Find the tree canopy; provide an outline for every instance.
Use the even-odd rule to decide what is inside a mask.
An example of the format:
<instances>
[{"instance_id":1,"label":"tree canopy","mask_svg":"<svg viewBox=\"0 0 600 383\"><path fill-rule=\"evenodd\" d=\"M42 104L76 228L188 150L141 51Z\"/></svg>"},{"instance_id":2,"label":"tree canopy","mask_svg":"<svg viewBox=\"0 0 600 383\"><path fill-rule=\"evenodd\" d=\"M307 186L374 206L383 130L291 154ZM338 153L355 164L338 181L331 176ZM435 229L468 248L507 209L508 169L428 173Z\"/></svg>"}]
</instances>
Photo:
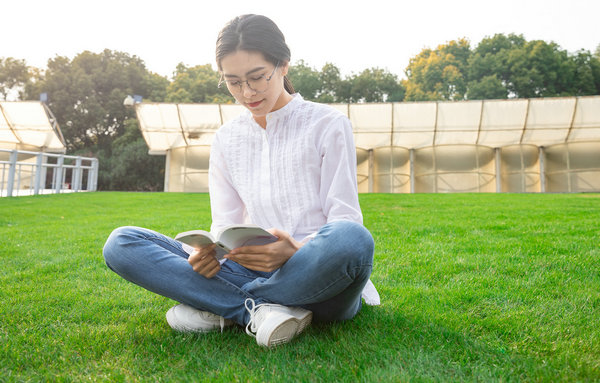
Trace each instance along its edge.
<instances>
[{"instance_id":1,"label":"tree canopy","mask_svg":"<svg viewBox=\"0 0 600 383\"><path fill-rule=\"evenodd\" d=\"M187 67L180 62L177 67L172 80L167 88L166 102L181 103L231 103L235 101L229 93L226 87L218 87L220 76L218 72L214 70L210 64Z\"/></svg>"},{"instance_id":2,"label":"tree canopy","mask_svg":"<svg viewBox=\"0 0 600 383\"><path fill-rule=\"evenodd\" d=\"M326 63L320 71L312 68L301 59L290 67L289 77L296 91L300 93L306 99L319 102L330 103L373 102L382 102L401 101L404 96L404 88L397 76L384 69L376 68L365 69L360 74L352 74L342 79L339 68L331 63Z\"/></svg>"},{"instance_id":3,"label":"tree canopy","mask_svg":"<svg viewBox=\"0 0 600 383\"><path fill-rule=\"evenodd\" d=\"M160 175L162 170L156 166L164 166L164 161L146 156L146 163L136 163L133 158L138 155L136 149L144 142L139 129L126 131L126 121L136 120L133 110L123 107L123 101L127 95L135 94L144 95L149 101L164 101L169 81L165 78L149 72L140 58L121 52L106 50L100 53L85 51L70 59L60 56L50 59L46 72L38 72L30 78L25 87L24 97L28 99L37 99L40 93L46 93L48 97L47 104L57 119L66 142L67 152L98 157L100 165L98 188L102 190L110 189L135 190L140 187L146 190L158 190L163 181ZM151 178L153 185L147 186L149 179L145 175L152 162L155 170ZM126 174L120 177L112 177L118 169L124 166L128 167ZM128 137L127 143L123 142L122 137ZM138 186L134 187L130 185L133 180Z\"/></svg>"},{"instance_id":4,"label":"tree canopy","mask_svg":"<svg viewBox=\"0 0 600 383\"><path fill-rule=\"evenodd\" d=\"M24 60L18 60L10 57L8 58L0 58L0 101L7 100L9 95L12 95L14 99L19 99L23 97L23 89L29 78L28 68Z\"/></svg>"},{"instance_id":5,"label":"tree canopy","mask_svg":"<svg viewBox=\"0 0 600 383\"><path fill-rule=\"evenodd\" d=\"M552 42L548 43L540 40L526 41L522 35L497 35L483 39L474 49L470 49L468 41L461 39L440 45L435 50L425 49L411 60L406 70L406 101L525 98L561 96L575 96L600 94L600 57L583 50L570 54Z\"/></svg>"}]
</instances>

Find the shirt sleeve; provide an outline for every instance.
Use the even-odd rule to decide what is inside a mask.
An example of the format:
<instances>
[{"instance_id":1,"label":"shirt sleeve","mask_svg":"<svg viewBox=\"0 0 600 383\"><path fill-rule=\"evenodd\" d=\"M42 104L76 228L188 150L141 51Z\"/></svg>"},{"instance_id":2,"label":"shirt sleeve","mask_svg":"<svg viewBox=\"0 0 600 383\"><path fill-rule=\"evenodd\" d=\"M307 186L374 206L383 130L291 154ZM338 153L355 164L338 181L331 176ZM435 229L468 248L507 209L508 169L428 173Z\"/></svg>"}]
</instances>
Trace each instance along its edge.
<instances>
[{"instance_id":1,"label":"shirt sleeve","mask_svg":"<svg viewBox=\"0 0 600 383\"><path fill-rule=\"evenodd\" d=\"M363 219L359 203L356 170L356 151L353 138L351 123L344 115L332 120L324 130L320 146L320 151L322 159L321 172L321 183L320 196L322 208L328 222L339 220L348 220L363 224Z\"/></svg>"},{"instance_id":2,"label":"shirt sleeve","mask_svg":"<svg viewBox=\"0 0 600 383\"><path fill-rule=\"evenodd\" d=\"M211 146L209 162L209 190L212 221L211 228L211 232L214 236L221 228L233 224L244 223L246 212L245 206L234 186L232 180L222 148L218 133Z\"/></svg>"}]
</instances>

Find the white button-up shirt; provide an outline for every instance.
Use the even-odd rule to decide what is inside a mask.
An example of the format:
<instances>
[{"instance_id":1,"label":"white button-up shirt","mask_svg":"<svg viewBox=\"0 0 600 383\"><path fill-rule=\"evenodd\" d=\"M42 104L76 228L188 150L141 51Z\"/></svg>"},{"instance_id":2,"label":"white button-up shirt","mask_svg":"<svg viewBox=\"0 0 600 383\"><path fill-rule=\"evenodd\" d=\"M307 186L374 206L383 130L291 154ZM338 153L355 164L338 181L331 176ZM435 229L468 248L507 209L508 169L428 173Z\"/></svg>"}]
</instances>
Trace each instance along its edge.
<instances>
[{"instance_id":1,"label":"white button-up shirt","mask_svg":"<svg viewBox=\"0 0 600 383\"><path fill-rule=\"evenodd\" d=\"M211 231L215 234L223 227L231 224L250 223L267 228L276 228L289 232L297 241L306 241L325 224L337 220L349 220L362 224L363 220L358 198L356 174L356 156L351 124L345 115L328 106L303 100L299 94L295 94L293 99L282 108L267 115L266 130L257 124L249 111L223 125L218 131L211 147L209 173L209 187L212 217Z\"/></svg>"}]
</instances>

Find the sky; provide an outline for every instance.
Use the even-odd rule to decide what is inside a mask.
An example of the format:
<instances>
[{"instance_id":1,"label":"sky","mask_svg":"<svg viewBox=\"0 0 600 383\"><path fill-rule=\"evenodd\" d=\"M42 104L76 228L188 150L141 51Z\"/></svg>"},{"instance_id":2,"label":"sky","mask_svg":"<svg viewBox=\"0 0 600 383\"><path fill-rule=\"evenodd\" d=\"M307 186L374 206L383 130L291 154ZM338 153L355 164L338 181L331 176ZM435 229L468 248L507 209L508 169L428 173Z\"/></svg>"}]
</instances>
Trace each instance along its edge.
<instances>
[{"instance_id":1,"label":"sky","mask_svg":"<svg viewBox=\"0 0 600 383\"><path fill-rule=\"evenodd\" d=\"M0 56L25 60L28 65L44 69L48 60L57 56L73 57L84 51L100 52L106 48L129 53L142 59L150 71L170 78L179 62L189 66L211 64L215 69L214 56L215 41L219 30L235 16L247 13L263 14L274 20L284 34L292 53L292 63L301 59L319 71L326 62L334 63L345 76L375 67L386 69L402 78L410 59L426 48L433 48L452 40L466 38L474 48L484 37L500 33L522 34L527 40L552 41L571 53L583 49L594 52L600 44L600 0L429 0L370 0L366 1L342 0L249 1L155 0L0 0L1 23Z\"/></svg>"}]
</instances>

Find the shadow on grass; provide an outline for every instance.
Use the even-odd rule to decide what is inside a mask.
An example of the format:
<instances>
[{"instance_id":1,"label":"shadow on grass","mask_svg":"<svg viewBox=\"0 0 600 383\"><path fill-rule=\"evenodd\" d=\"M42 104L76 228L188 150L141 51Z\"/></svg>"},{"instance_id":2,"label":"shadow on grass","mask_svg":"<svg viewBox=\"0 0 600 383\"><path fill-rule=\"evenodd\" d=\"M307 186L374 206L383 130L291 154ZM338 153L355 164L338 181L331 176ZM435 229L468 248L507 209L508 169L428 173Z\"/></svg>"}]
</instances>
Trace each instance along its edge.
<instances>
[{"instance_id":1,"label":"shadow on grass","mask_svg":"<svg viewBox=\"0 0 600 383\"><path fill-rule=\"evenodd\" d=\"M440 381L481 381L561 380L554 370L537 360L508 352L502 348L494 348L480 341L424 318L413 317L397 308L381 307L366 307L353 321L325 324L313 324L300 336L290 343L273 349L267 349L257 346L254 339L246 335L242 327L227 328L223 333L193 334L181 334L171 331L161 317L146 325L155 327L150 331L135 327L130 321L126 347L118 347L122 353L116 356L109 350L96 362L98 369L113 378L151 377L155 379L180 379L234 381L280 381L284 372L286 381L399 381L411 380Z\"/></svg>"}]
</instances>

